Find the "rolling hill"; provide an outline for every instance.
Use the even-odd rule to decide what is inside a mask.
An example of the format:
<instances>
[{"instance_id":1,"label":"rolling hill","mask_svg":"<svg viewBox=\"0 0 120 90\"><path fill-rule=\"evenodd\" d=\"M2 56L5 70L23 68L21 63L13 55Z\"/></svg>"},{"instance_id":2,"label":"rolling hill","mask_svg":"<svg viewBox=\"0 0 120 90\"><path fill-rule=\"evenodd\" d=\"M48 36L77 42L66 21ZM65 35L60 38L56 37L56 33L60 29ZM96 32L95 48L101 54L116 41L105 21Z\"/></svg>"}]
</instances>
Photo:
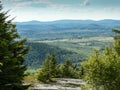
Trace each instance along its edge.
<instances>
[{"instance_id":1,"label":"rolling hill","mask_svg":"<svg viewBox=\"0 0 120 90\"><path fill-rule=\"evenodd\" d=\"M47 22L34 21L24 22L14 22L17 26L17 30L22 38L24 38L24 37L28 39L27 45L31 47L31 48L28 55L26 56L26 60L24 64L27 64L29 67L36 68L40 67L44 59L45 59L45 54L54 52L57 58L58 58L58 62L61 63L67 58L71 58L72 62L75 63L76 63L83 60L87 58L87 56L91 53L94 48L100 48L100 50L104 50L102 49L107 45L111 45L111 43L113 40L111 39L114 34L112 31L113 28L119 28L120 26L120 20L113 20L107 19L109 20L92 21L94 20L62 20Z\"/></svg>"}]
</instances>

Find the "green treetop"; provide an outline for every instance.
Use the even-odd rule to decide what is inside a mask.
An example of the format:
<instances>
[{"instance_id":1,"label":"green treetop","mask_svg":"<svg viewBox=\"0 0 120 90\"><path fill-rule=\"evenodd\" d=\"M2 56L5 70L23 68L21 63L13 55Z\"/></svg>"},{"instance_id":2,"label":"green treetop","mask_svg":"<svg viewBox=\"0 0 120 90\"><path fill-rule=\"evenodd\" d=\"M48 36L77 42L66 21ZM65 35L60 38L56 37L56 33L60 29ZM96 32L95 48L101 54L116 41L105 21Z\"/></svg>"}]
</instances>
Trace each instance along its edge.
<instances>
[{"instance_id":1,"label":"green treetop","mask_svg":"<svg viewBox=\"0 0 120 90\"><path fill-rule=\"evenodd\" d=\"M115 36L114 39L115 37L114 46L112 47L106 47L104 51L102 52L104 53L100 53L100 52L96 50L95 53L92 54L87 61L83 62L81 68L82 66L82 69L83 73L82 73L85 80L86 80L87 84L89 84L91 87L88 88L93 88L95 90L120 90L120 40L119 36ZM120 32L119 30L115 30L115 32Z\"/></svg>"},{"instance_id":2,"label":"green treetop","mask_svg":"<svg viewBox=\"0 0 120 90\"><path fill-rule=\"evenodd\" d=\"M57 74L57 67L56 69L57 65L57 61L55 55L51 54L48 54L46 57L44 62L43 63L43 64L41 68L37 70L36 75L38 80L44 82L48 82L52 81L52 78L55 78Z\"/></svg>"}]
</instances>

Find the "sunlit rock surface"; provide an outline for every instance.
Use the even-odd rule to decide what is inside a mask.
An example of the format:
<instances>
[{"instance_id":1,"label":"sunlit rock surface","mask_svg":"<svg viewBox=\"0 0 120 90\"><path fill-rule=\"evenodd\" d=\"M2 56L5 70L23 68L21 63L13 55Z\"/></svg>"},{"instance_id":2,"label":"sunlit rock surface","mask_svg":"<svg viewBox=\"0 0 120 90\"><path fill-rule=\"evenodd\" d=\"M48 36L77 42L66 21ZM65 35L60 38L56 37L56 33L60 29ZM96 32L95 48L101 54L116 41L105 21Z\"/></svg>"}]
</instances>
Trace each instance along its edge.
<instances>
[{"instance_id":1,"label":"sunlit rock surface","mask_svg":"<svg viewBox=\"0 0 120 90\"><path fill-rule=\"evenodd\" d=\"M57 80L56 78L56 83L44 84L42 84L38 83L34 85L33 89L36 90L81 90L80 87L81 85L85 85L85 82L82 80L78 79L74 79L62 78L58 78Z\"/></svg>"}]
</instances>

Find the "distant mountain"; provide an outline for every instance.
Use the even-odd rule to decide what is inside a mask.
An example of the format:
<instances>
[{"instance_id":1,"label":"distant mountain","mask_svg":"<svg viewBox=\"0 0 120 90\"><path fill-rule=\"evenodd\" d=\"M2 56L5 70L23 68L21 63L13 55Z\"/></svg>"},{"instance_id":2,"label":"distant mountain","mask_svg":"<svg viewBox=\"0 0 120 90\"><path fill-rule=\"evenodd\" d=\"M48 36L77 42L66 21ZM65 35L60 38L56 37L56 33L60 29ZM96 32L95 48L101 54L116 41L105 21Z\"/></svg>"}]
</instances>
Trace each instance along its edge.
<instances>
[{"instance_id":1,"label":"distant mountain","mask_svg":"<svg viewBox=\"0 0 120 90\"><path fill-rule=\"evenodd\" d=\"M118 24L119 23L120 25L120 20L104 19L106 20L101 20L97 21L93 20L62 20L50 21L46 22L48 21L45 22L33 20L34 21L22 22L14 22L15 24L20 25L34 25L38 24L36 25L45 24L50 24L48 25L55 24L113 24L111 23L115 24Z\"/></svg>"},{"instance_id":2,"label":"distant mountain","mask_svg":"<svg viewBox=\"0 0 120 90\"><path fill-rule=\"evenodd\" d=\"M107 19L105 20L96 21L92 20L61 20L45 22L37 21L21 22L13 22L17 25L17 29L20 34L22 37L26 37L31 40L50 39L63 38L68 38L81 37L96 36L100 36L104 35L105 36L109 36L111 35L111 31L113 28L120 27L120 20L115 20ZM80 31L84 31L83 30L85 31L86 30L90 32L84 32L84 33Z\"/></svg>"},{"instance_id":3,"label":"distant mountain","mask_svg":"<svg viewBox=\"0 0 120 90\"><path fill-rule=\"evenodd\" d=\"M20 25L31 25L42 24L43 22L38 21L34 20L33 21L23 22L14 22L15 24Z\"/></svg>"},{"instance_id":4,"label":"distant mountain","mask_svg":"<svg viewBox=\"0 0 120 90\"><path fill-rule=\"evenodd\" d=\"M80 29L84 30L85 29L90 29L92 30L101 29L99 30L104 29L102 30L106 29L104 30L109 29L111 29L115 27L120 26L120 20L115 20L108 19L104 20L97 21L89 20L62 20L52 21L46 22L36 21L22 22L15 22L16 25L17 23L18 29L19 31L19 27L25 26L28 27L26 26L31 26L32 28L35 27L39 27L39 30L63 30L70 29L68 30L75 29Z\"/></svg>"}]
</instances>

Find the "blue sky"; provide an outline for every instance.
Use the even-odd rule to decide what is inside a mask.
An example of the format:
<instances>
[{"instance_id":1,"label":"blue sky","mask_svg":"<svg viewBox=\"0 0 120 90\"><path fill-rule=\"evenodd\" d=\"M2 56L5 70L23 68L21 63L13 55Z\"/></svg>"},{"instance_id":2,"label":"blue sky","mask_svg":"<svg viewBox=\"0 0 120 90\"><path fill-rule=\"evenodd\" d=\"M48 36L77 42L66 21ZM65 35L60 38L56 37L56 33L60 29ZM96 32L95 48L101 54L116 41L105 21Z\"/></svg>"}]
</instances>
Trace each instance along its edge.
<instances>
[{"instance_id":1,"label":"blue sky","mask_svg":"<svg viewBox=\"0 0 120 90\"><path fill-rule=\"evenodd\" d=\"M65 19L83 20L90 19L96 20L109 19L115 19L120 20L120 0L2 0L3 6L4 6L4 10L10 10L9 15L10 13L11 17L16 17L15 20L16 21L29 21L33 20L46 21L51 21Z\"/></svg>"}]
</instances>

